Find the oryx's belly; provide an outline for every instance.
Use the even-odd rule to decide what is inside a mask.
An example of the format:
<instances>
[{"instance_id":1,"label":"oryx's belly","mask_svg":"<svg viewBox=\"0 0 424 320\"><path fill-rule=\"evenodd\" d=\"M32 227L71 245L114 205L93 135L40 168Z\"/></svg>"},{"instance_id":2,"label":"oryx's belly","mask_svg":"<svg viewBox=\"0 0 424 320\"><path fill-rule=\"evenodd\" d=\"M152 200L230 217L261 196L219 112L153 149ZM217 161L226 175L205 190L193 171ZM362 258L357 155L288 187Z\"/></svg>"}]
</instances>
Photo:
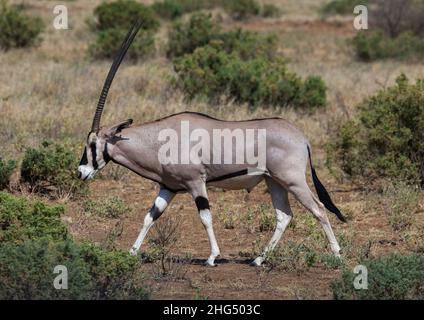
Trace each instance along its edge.
<instances>
[{"instance_id":1,"label":"oryx's belly","mask_svg":"<svg viewBox=\"0 0 424 320\"><path fill-rule=\"evenodd\" d=\"M264 175L242 175L244 176L240 176L219 181L208 182L206 186L212 186L230 190L233 190L246 189L249 191L251 190L264 179Z\"/></svg>"}]
</instances>

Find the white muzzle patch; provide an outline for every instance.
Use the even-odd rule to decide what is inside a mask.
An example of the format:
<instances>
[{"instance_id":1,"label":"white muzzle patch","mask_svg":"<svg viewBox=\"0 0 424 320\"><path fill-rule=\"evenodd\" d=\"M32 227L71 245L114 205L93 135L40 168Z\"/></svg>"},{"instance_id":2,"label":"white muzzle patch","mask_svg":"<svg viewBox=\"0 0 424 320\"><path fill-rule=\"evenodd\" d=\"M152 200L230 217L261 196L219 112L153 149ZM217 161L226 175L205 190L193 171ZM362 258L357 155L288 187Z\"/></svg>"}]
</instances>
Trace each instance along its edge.
<instances>
[{"instance_id":1,"label":"white muzzle patch","mask_svg":"<svg viewBox=\"0 0 424 320\"><path fill-rule=\"evenodd\" d=\"M93 168L86 165L80 165L78 168L78 178L85 181L93 178L96 172Z\"/></svg>"}]
</instances>

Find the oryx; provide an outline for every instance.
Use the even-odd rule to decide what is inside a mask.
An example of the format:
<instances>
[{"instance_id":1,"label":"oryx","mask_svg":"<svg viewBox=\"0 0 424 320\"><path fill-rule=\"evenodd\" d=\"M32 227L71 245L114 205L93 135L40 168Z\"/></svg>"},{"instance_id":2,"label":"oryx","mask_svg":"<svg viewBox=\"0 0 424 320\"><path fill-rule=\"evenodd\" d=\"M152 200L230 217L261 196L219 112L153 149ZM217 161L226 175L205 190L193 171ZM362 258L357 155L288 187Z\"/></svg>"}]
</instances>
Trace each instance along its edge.
<instances>
[{"instance_id":1,"label":"oryx","mask_svg":"<svg viewBox=\"0 0 424 320\"><path fill-rule=\"evenodd\" d=\"M141 176L154 181L160 185L160 191L152 207L146 215L142 229L130 252L136 254L153 223L159 218L176 194L180 192L189 192L193 198L210 241L211 253L206 264L214 266L214 261L220 252L214 233L207 191L207 186L214 186L226 189L245 189L250 190L264 179L271 195L276 217L276 229L263 254L254 260L253 265L260 265L266 257L267 252L275 247L292 218L292 213L288 199L288 192L292 193L315 217L322 225L334 254L339 256L340 248L332 230L325 208L336 214L340 220L345 221L344 217L332 201L327 191L318 179L312 163L310 145L302 132L283 119L273 118L244 121L222 121L198 113L184 112L138 126L132 126L132 120L127 120L110 127L100 127L100 120L108 91L117 70L124 56L140 27L140 23L136 23L126 37L112 65L103 87L78 171L78 177L83 180L90 179L110 161L120 164ZM211 161L211 159L234 159L240 150L234 147L234 139L229 139L230 143L210 148L210 141L206 144L207 139L187 142L188 137L180 132L182 122L190 124L189 134L200 133L212 136L216 130L229 133L244 133L248 130L261 130L266 133L266 146L261 153L265 158L264 167L255 170L257 166L248 162ZM171 147L182 153L193 151L182 150L183 146L200 147L202 155L195 151L199 161L185 163L160 161L161 148L165 145L162 134L169 131L174 132L176 140ZM245 140L243 152L259 150L260 136L255 136ZM308 162L311 167L313 181L318 194L318 199L311 191L306 182L306 169Z\"/></svg>"}]
</instances>

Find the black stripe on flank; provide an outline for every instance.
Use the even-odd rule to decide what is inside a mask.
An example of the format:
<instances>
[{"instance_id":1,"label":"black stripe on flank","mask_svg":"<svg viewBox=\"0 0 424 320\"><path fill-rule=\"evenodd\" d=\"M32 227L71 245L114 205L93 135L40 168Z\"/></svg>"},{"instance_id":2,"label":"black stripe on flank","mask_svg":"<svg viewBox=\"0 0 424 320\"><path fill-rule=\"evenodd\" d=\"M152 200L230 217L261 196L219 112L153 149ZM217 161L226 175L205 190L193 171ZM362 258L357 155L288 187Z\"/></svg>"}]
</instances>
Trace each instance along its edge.
<instances>
[{"instance_id":1,"label":"black stripe on flank","mask_svg":"<svg viewBox=\"0 0 424 320\"><path fill-rule=\"evenodd\" d=\"M90 144L91 154L92 152L92 163L94 170L97 170L98 169L98 165L97 160L96 161L97 155L96 145L97 144L94 143Z\"/></svg>"},{"instance_id":2,"label":"black stripe on flank","mask_svg":"<svg viewBox=\"0 0 424 320\"><path fill-rule=\"evenodd\" d=\"M201 210L210 209L209 203L208 199L202 196L199 196L195 198L195 202L198 210L200 211Z\"/></svg>"},{"instance_id":3,"label":"black stripe on flank","mask_svg":"<svg viewBox=\"0 0 424 320\"><path fill-rule=\"evenodd\" d=\"M244 169L239 171L227 174L219 177L213 178L207 181L207 183L213 182L220 181L233 178L236 177L249 174L248 173L248 169Z\"/></svg>"}]
</instances>

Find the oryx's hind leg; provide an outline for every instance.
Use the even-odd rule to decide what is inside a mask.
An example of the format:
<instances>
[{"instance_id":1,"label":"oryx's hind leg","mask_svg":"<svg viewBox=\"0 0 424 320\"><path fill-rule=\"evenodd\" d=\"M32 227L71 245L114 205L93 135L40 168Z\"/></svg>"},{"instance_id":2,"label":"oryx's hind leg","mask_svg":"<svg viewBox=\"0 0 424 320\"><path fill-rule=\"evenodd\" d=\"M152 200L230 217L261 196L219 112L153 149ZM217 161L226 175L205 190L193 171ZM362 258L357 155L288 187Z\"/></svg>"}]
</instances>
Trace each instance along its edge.
<instances>
[{"instance_id":1,"label":"oryx's hind leg","mask_svg":"<svg viewBox=\"0 0 424 320\"><path fill-rule=\"evenodd\" d=\"M175 194L167 189L161 188L157 197L152 207L149 211L145 217L143 226L136 241L135 242L130 251L130 255L136 255L142 244L144 239L146 236L149 230L153 225L156 220L160 217L173 198L174 198Z\"/></svg>"},{"instance_id":2,"label":"oryx's hind leg","mask_svg":"<svg viewBox=\"0 0 424 320\"><path fill-rule=\"evenodd\" d=\"M268 189L271 194L272 201L276 216L276 228L274 233L269 243L265 248L262 254L253 261L251 265L260 266L265 259L269 251L273 250L278 243L291 220L293 215L290 207L287 190L279 184L270 178L267 178L266 181Z\"/></svg>"},{"instance_id":3,"label":"oryx's hind leg","mask_svg":"<svg viewBox=\"0 0 424 320\"><path fill-rule=\"evenodd\" d=\"M310 189L307 183L305 175L300 170L298 175L292 172L291 177L279 180L282 183L288 186L287 188L305 208L309 210L319 222L322 226L324 230L326 236L330 244L331 249L336 256L340 256L340 247L336 239L331 226L323 204L317 199Z\"/></svg>"},{"instance_id":4,"label":"oryx's hind leg","mask_svg":"<svg viewBox=\"0 0 424 320\"><path fill-rule=\"evenodd\" d=\"M196 183L191 184L189 189L192 196L194 200L200 216L203 225L207 233L209 240L211 249L211 253L209 257L206 262L206 265L211 266L215 266L214 260L220 255L220 250L217 243L215 235L213 230L212 217L210 210L208 197L205 184L202 180L202 182Z\"/></svg>"}]
</instances>

